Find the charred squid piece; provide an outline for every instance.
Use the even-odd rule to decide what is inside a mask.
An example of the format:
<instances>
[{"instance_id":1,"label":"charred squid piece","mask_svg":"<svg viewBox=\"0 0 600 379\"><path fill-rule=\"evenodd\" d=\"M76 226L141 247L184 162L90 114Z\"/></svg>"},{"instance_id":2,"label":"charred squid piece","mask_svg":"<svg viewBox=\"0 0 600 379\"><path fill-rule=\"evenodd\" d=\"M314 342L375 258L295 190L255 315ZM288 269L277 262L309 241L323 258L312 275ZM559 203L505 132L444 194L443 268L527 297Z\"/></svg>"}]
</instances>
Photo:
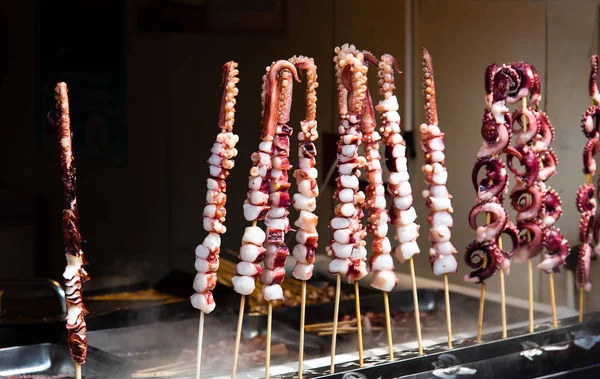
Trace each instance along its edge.
<instances>
[{"instance_id":1,"label":"charred squid piece","mask_svg":"<svg viewBox=\"0 0 600 379\"><path fill-rule=\"evenodd\" d=\"M537 268L544 270L548 273L559 272L559 268L564 265L566 259L569 254L570 248L568 242L560 232L558 228L550 227L546 233L546 238L545 247L547 251L541 263L537 264Z\"/></svg>"},{"instance_id":2,"label":"charred squid piece","mask_svg":"<svg viewBox=\"0 0 600 379\"><path fill-rule=\"evenodd\" d=\"M590 279L591 249L590 245L586 243L582 244L579 252L577 264L576 269L576 283L578 288L583 288L585 292L590 292L592 287Z\"/></svg>"},{"instance_id":3,"label":"charred squid piece","mask_svg":"<svg viewBox=\"0 0 600 379\"><path fill-rule=\"evenodd\" d=\"M580 213L589 212L595 214L597 207L597 202L595 198L595 190L594 185L590 184L584 184L579 187L577 192L576 201L576 207Z\"/></svg>"},{"instance_id":4,"label":"charred squid piece","mask_svg":"<svg viewBox=\"0 0 600 379\"><path fill-rule=\"evenodd\" d=\"M517 227L521 233L519 239L519 247L515 253L514 258L516 262L524 262L535 257L541 253L546 241L546 234L545 229L539 220L535 220L533 221L523 221L518 223ZM529 236L523 232L528 232Z\"/></svg>"},{"instance_id":5,"label":"charred squid piece","mask_svg":"<svg viewBox=\"0 0 600 379\"><path fill-rule=\"evenodd\" d=\"M465 276L464 280L468 282L472 282L477 284L482 283L489 278L492 277L501 266L504 259L503 253L499 249L495 242L474 242L467 246L465 254L465 263L471 268L475 270Z\"/></svg>"},{"instance_id":6,"label":"charred squid piece","mask_svg":"<svg viewBox=\"0 0 600 379\"><path fill-rule=\"evenodd\" d=\"M518 148L522 148L526 146L531 142L532 142L537 135L539 130L539 124L538 119L535 115L531 108L526 108L523 112L523 108L519 108L513 113L512 119L517 121L517 123L522 127L518 130L514 129L515 124L513 121L513 133L517 133L517 138L514 146ZM527 120L527 124L525 125L522 124L522 115L524 114Z\"/></svg>"},{"instance_id":7,"label":"charred squid piece","mask_svg":"<svg viewBox=\"0 0 600 379\"><path fill-rule=\"evenodd\" d=\"M552 148L543 151L538 154L539 158L539 165L538 180L543 182L545 181L555 174L556 174L558 162L558 158Z\"/></svg>"},{"instance_id":8,"label":"charred squid piece","mask_svg":"<svg viewBox=\"0 0 600 379\"><path fill-rule=\"evenodd\" d=\"M510 142L512 133L511 128L507 122L498 123L490 111L486 111L483 118L481 132L484 140L476 157L487 157L500 154L506 149ZM506 117L510 119L509 113Z\"/></svg>"},{"instance_id":9,"label":"charred squid piece","mask_svg":"<svg viewBox=\"0 0 600 379\"><path fill-rule=\"evenodd\" d=\"M520 159L518 155L509 153L507 157L507 161L509 170L514 174L516 179L527 186L532 186L538 176L539 170L540 169L539 164L538 157L536 153L530 149L516 149L521 156ZM524 172L519 172L513 165L513 159L515 158L519 159L520 163L524 168Z\"/></svg>"},{"instance_id":10,"label":"charred squid piece","mask_svg":"<svg viewBox=\"0 0 600 379\"><path fill-rule=\"evenodd\" d=\"M592 233L591 234L592 229L595 225L595 216L591 211L587 211L582 213L580 220L579 227L579 238L580 242L585 243L591 243Z\"/></svg>"},{"instance_id":11,"label":"charred squid piece","mask_svg":"<svg viewBox=\"0 0 600 379\"><path fill-rule=\"evenodd\" d=\"M589 94L592 100L596 102L596 103L600 103L600 92L598 89L598 83L597 85L598 77L598 67L599 59L598 55L593 55L591 58L591 66L589 82Z\"/></svg>"},{"instance_id":12,"label":"charred squid piece","mask_svg":"<svg viewBox=\"0 0 600 379\"><path fill-rule=\"evenodd\" d=\"M600 105L593 105L589 107L584 113L582 117L581 123L582 131L586 138L598 138L599 128L598 115L600 112Z\"/></svg>"},{"instance_id":13,"label":"charred squid piece","mask_svg":"<svg viewBox=\"0 0 600 379\"><path fill-rule=\"evenodd\" d=\"M549 227L553 226L562 214L562 202L559 195L555 190L547 187L543 202L542 215L541 219L545 227Z\"/></svg>"},{"instance_id":14,"label":"charred squid piece","mask_svg":"<svg viewBox=\"0 0 600 379\"><path fill-rule=\"evenodd\" d=\"M538 217L543 208L545 197L545 190L535 183L532 187L517 188L510 194L511 204L517 212L517 221L533 220Z\"/></svg>"},{"instance_id":15,"label":"charred squid piece","mask_svg":"<svg viewBox=\"0 0 600 379\"><path fill-rule=\"evenodd\" d=\"M507 221L504 229L498 236L495 242L498 247L498 242L502 235L507 234L511 240L512 244L512 250L500 250L504 258L501 263L500 267L507 276L510 271L510 261L516 252L519 247L519 231L517 227L511 221Z\"/></svg>"},{"instance_id":16,"label":"charred squid piece","mask_svg":"<svg viewBox=\"0 0 600 379\"><path fill-rule=\"evenodd\" d=\"M502 205L494 200L475 205L470 212L469 217L469 224L476 232L476 242L494 241L500 233L504 230L508 217L506 211ZM489 213L491 220L490 224L483 226L477 226L477 216L481 213Z\"/></svg>"},{"instance_id":17,"label":"charred squid piece","mask_svg":"<svg viewBox=\"0 0 600 379\"><path fill-rule=\"evenodd\" d=\"M529 105L531 107L537 107L541 99L541 81L536 69L533 65L520 61L518 62L512 62L508 65L517 73L520 80L519 84L511 88L507 97L507 104L514 104L525 97L530 96Z\"/></svg>"},{"instance_id":18,"label":"charred squid piece","mask_svg":"<svg viewBox=\"0 0 600 379\"><path fill-rule=\"evenodd\" d=\"M597 153L599 149L599 141L597 135L595 137L588 139L584 148L583 153L583 163L584 167L582 172L589 175L594 176L596 169L596 162L594 157Z\"/></svg>"},{"instance_id":19,"label":"charred squid piece","mask_svg":"<svg viewBox=\"0 0 600 379\"><path fill-rule=\"evenodd\" d=\"M535 114L538 121L538 127L539 125L538 133L535 138L535 142L533 146L533 150L537 152L541 152L548 149L553 141L555 132L553 127L551 124L548 116L545 112L537 110L533 110L534 114Z\"/></svg>"},{"instance_id":20,"label":"charred squid piece","mask_svg":"<svg viewBox=\"0 0 600 379\"><path fill-rule=\"evenodd\" d=\"M477 192L477 201L479 202L491 200L495 197L500 197L506 190L508 182L508 174L505 168L504 162L500 159L487 157L477 159L472 172L472 181L474 188ZM486 171L486 176L481 181L477 182L479 171L485 167Z\"/></svg>"}]
</instances>

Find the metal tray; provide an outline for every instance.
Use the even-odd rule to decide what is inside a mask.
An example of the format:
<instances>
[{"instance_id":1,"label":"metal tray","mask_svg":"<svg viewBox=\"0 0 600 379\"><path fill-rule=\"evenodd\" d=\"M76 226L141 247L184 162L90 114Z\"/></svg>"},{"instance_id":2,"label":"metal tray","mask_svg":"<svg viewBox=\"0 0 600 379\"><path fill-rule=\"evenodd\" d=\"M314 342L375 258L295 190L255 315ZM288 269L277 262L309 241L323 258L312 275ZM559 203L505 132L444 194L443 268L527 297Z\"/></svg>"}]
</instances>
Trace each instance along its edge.
<instances>
[{"instance_id":1,"label":"metal tray","mask_svg":"<svg viewBox=\"0 0 600 379\"><path fill-rule=\"evenodd\" d=\"M46 343L40 344L13 347L0 349L0 378L21 375L33 374L42 375L56 375L63 374L75 376L74 364L71 359L68 348L64 345ZM82 376L86 379L94 379L107 378L114 379L129 378L133 369L123 360L113 355L98 350L89 346L86 362L82 367Z\"/></svg>"},{"instance_id":2,"label":"metal tray","mask_svg":"<svg viewBox=\"0 0 600 379\"><path fill-rule=\"evenodd\" d=\"M448 350L445 344L428 348L425 356L419 356L415 350L396 352L394 361L389 361L387 356L378 356L365 359L364 367L360 368L357 362L349 362L337 365L334 374L329 374L329 366L304 372L303 378L378 378L382 379L403 378L419 379L426 378L483 378L541 378L558 377L573 374L579 379L600 371L600 312L586 315L586 321L580 324L576 316L559 321L559 326L555 329L548 323L538 324L534 333L528 334L528 327L517 328L510 330L509 337L501 340L501 334L493 333L485 335L482 343L477 344L472 340L456 341L454 349ZM289 378L297 378L297 373L273 376L278 379Z\"/></svg>"}]
</instances>

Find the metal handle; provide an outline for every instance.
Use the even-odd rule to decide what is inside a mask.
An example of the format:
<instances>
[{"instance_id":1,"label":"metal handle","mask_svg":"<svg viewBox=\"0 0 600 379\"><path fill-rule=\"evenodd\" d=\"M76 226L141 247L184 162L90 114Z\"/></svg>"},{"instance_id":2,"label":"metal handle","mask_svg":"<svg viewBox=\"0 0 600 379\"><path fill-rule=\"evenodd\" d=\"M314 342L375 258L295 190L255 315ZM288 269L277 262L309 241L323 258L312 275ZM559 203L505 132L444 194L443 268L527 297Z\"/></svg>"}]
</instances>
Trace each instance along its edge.
<instances>
[{"instance_id":1,"label":"metal handle","mask_svg":"<svg viewBox=\"0 0 600 379\"><path fill-rule=\"evenodd\" d=\"M35 279L29 279L25 280L19 279L8 279L0 280L0 315L2 312L2 294L10 287L46 287L51 289L56 298L59 303L61 313L65 315L67 314L67 308L65 291L57 281L47 278L37 278Z\"/></svg>"}]
</instances>

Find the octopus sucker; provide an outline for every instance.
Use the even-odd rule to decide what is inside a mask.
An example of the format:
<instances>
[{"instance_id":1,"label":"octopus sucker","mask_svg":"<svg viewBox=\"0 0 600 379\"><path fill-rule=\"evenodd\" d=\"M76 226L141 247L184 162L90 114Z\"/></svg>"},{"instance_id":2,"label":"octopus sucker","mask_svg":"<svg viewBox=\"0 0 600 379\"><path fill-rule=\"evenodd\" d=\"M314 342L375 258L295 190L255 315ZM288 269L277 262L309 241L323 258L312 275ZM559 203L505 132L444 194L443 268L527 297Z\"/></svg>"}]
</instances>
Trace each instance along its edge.
<instances>
[{"instance_id":1,"label":"octopus sucker","mask_svg":"<svg viewBox=\"0 0 600 379\"><path fill-rule=\"evenodd\" d=\"M594 157L597 153L599 149L599 143L598 136L592 137L594 138L589 138L583 150L583 173L593 176L595 175L597 165Z\"/></svg>"},{"instance_id":2,"label":"octopus sucker","mask_svg":"<svg viewBox=\"0 0 600 379\"><path fill-rule=\"evenodd\" d=\"M592 287L590 279L591 252L591 246L584 242L581 246L579 251L576 269L576 284L578 288L583 288L583 291L590 292Z\"/></svg>"},{"instance_id":3,"label":"octopus sucker","mask_svg":"<svg viewBox=\"0 0 600 379\"><path fill-rule=\"evenodd\" d=\"M595 198L595 188L593 184L586 183L580 186L577 192L576 201L576 207L580 213L590 212L594 214L596 213L597 206L597 202Z\"/></svg>"},{"instance_id":4,"label":"octopus sucker","mask_svg":"<svg viewBox=\"0 0 600 379\"><path fill-rule=\"evenodd\" d=\"M582 131L585 137L589 139L598 137L599 129L599 124L598 115L600 111L600 105L590 105L587 109L582 116L581 123Z\"/></svg>"},{"instance_id":5,"label":"octopus sucker","mask_svg":"<svg viewBox=\"0 0 600 379\"><path fill-rule=\"evenodd\" d=\"M595 222L595 215L591 211L587 211L582 213L580 220L579 227L579 238L580 242L585 243L592 243L592 234L591 232Z\"/></svg>"},{"instance_id":6,"label":"octopus sucker","mask_svg":"<svg viewBox=\"0 0 600 379\"><path fill-rule=\"evenodd\" d=\"M542 215L542 220L546 227L553 226L556 221L561 217L562 213L562 202L559 195L555 190L547 187L543 202Z\"/></svg>"},{"instance_id":7,"label":"octopus sucker","mask_svg":"<svg viewBox=\"0 0 600 379\"><path fill-rule=\"evenodd\" d=\"M556 174L558 162L558 159L555 152L551 148L538 153L539 165L538 180L543 182L545 181L555 174Z\"/></svg>"},{"instance_id":8,"label":"octopus sucker","mask_svg":"<svg viewBox=\"0 0 600 379\"><path fill-rule=\"evenodd\" d=\"M545 112L537 110L533 110L534 114L535 114L538 121L538 127L539 125L538 133L535 138L535 142L533 146L533 150L537 152L541 152L545 150L549 149L550 144L553 142L555 133L553 126L551 124L548 116Z\"/></svg>"},{"instance_id":9,"label":"octopus sucker","mask_svg":"<svg viewBox=\"0 0 600 379\"><path fill-rule=\"evenodd\" d=\"M271 141L273 138L279 117L280 110L279 107L279 100L281 92L280 86L278 85L280 72L284 70L289 70L293 75L296 81L300 82L296 68L293 64L286 60L279 60L272 64L267 75L263 124L261 131L261 139L267 141Z\"/></svg>"},{"instance_id":10,"label":"octopus sucker","mask_svg":"<svg viewBox=\"0 0 600 379\"><path fill-rule=\"evenodd\" d=\"M558 228L551 227L547 229L545 246L546 252L541 263L537 265L537 268L544 270L548 273L559 272L559 268L564 265L566 259L569 254L570 248L568 242L560 232Z\"/></svg>"},{"instance_id":11,"label":"octopus sucker","mask_svg":"<svg viewBox=\"0 0 600 379\"><path fill-rule=\"evenodd\" d=\"M599 59L598 55L593 55L590 60L591 66L589 80L589 95L591 99L597 103L600 103L600 92L598 89L598 65Z\"/></svg>"}]
</instances>

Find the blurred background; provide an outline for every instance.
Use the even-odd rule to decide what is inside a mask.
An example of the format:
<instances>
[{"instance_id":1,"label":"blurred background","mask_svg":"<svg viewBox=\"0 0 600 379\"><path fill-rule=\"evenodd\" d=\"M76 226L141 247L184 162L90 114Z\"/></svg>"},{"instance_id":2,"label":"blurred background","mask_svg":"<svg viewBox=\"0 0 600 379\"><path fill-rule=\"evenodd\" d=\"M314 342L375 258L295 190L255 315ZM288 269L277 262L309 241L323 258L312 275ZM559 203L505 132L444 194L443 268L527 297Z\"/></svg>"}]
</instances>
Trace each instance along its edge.
<instances>
[{"instance_id":1,"label":"blurred background","mask_svg":"<svg viewBox=\"0 0 600 379\"><path fill-rule=\"evenodd\" d=\"M240 136L239 155L229 180L226 248L237 249L245 226L240 207L245 197L250 156L259 143L261 76L272 61L302 54L314 58L319 70L318 119L322 137L317 142L321 180L332 163L337 117L333 64L333 47L349 42L378 56L389 52L396 57L401 70L412 74L396 76L404 129L416 128L424 119L421 91L420 48L425 46L434 58L440 126L446 134L446 159L455 214L454 243L458 250L459 273L450 277L451 283L462 284L467 269L462 260L464 247L475 237L466 220L475 199L470 173L481 142L480 129L483 110L483 76L486 64L524 60L534 65L542 76L543 96L541 109L546 110L557 133L553 146L559 157L558 173L547 182L562 196L564 213L558 225L574 246L577 242L579 214L574 206L575 192L583 181L581 153L585 140L580 131L580 116L590 104L587 88L590 56L598 51L598 0L534 0L412 0L412 14L406 15L405 1L258 1L251 7L241 1L161 0L47 0L1 1L0 6L0 96L2 138L0 154L0 278L50 277L59 280L65 264L62 244L60 168L56 137L45 116L54 107L53 88L58 81L68 82L70 93L82 234L92 284L116 278L157 280L176 268L193 274L194 248L204 237L201 216L204 204L209 150L216 134L221 91L221 66L230 59L239 62L240 78L235 131ZM421 228L421 254L415 258L417 275L433 279L427 256L428 211L420 195L414 198ZM333 208L331 187L323 186L317 203L321 234L318 260L328 260L323 251L329 239L327 224ZM526 265L514 264L507 282L507 295L526 299ZM575 291L564 274L555 275L558 305L568 305ZM414 194L419 194L424 188L420 166L423 158L417 144L416 156L409 160ZM303 114L304 83L296 84L291 124L295 129ZM535 301L549 302L547 276L535 270ZM412 39L412 71L405 67L405 43ZM600 301L591 296L585 311L600 310ZM410 86L413 94L410 110L405 107L405 86ZM593 261L591 282L599 286L600 272ZM498 291L498 278L489 280L488 291ZM406 18L413 21L412 36L405 33ZM408 266L397 263L397 270L408 274ZM374 78L372 92L378 98Z\"/></svg>"}]
</instances>

